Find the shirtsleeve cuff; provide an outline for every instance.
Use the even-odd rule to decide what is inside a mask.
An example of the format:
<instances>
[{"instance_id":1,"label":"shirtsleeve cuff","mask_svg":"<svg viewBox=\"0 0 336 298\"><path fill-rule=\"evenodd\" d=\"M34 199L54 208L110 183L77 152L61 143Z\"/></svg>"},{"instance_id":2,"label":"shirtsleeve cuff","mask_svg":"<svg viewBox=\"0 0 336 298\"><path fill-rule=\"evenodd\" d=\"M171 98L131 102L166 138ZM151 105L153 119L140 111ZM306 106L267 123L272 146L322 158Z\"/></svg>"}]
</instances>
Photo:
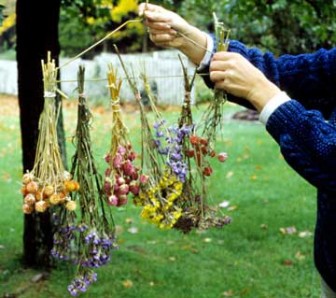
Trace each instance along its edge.
<instances>
[{"instance_id":1,"label":"shirtsleeve cuff","mask_svg":"<svg viewBox=\"0 0 336 298\"><path fill-rule=\"evenodd\" d=\"M207 33L206 32L207 40L207 47L206 52L200 64L197 69L197 71L201 71L205 68L210 64L210 62L213 52L214 46L214 42L211 36Z\"/></svg>"},{"instance_id":2,"label":"shirtsleeve cuff","mask_svg":"<svg viewBox=\"0 0 336 298\"><path fill-rule=\"evenodd\" d=\"M263 123L264 124L266 124L269 118L274 111L281 105L286 102L290 100L290 98L284 91L277 93L274 97L269 100L260 113L259 117L259 121Z\"/></svg>"}]
</instances>

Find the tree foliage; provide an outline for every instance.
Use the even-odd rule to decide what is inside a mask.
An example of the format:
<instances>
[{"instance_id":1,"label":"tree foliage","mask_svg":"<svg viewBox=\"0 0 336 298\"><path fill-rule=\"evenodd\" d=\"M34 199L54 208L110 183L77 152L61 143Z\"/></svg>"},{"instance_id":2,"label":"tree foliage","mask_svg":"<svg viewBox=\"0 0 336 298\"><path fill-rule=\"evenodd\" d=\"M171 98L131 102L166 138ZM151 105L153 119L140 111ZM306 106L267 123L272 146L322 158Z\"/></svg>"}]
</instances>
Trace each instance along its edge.
<instances>
[{"instance_id":1,"label":"tree foliage","mask_svg":"<svg viewBox=\"0 0 336 298\"><path fill-rule=\"evenodd\" d=\"M5 5L0 4L0 25L1 27L4 18L3 14L4 6Z\"/></svg>"},{"instance_id":2,"label":"tree foliage","mask_svg":"<svg viewBox=\"0 0 336 298\"><path fill-rule=\"evenodd\" d=\"M63 0L63 9L61 15L60 32L61 30L60 39L65 54L71 55L82 50L105 36L109 32L115 29L126 21L137 17L138 0L121 0L117 1L99 0L77 0L73 1L67 0ZM113 43L118 43L119 50L122 52L133 52L141 50L142 42L138 42L143 39L145 32L143 25L140 23L129 23L126 27L119 31L101 45L94 50L97 51L113 51ZM95 52L90 53L95 55Z\"/></svg>"},{"instance_id":3,"label":"tree foliage","mask_svg":"<svg viewBox=\"0 0 336 298\"><path fill-rule=\"evenodd\" d=\"M336 2L331 0L318 0L314 1L310 0L278 0L272 1L268 0L248 0L244 1L232 0L185 0L182 5L179 12L190 21L205 30L211 30L213 11L231 30L231 38L241 40L250 45L259 47L270 50L276 53L297 53L315 50L320 47L330 47L335 44L336 38L334 32L336 28Z\"/></svg>"}]
</instances>

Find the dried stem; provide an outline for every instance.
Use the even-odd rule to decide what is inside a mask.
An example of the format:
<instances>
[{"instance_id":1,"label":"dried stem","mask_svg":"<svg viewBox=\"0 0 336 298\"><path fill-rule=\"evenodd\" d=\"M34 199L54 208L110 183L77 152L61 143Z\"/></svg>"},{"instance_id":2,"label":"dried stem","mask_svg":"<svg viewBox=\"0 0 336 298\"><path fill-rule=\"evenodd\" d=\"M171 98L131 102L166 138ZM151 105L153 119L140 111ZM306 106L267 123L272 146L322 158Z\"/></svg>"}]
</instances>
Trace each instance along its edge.
<instances>
[{"instance_id":1,"label":"dried stem","mask_svg":"<svg viewBox=\"0 0 336 298\"><path fill-rule=\"evenodd\" d=\"M46 63L42 62L42 66L44 89L44 99L45 97L44 107L39 120L39 134L35 158L34 166L32 171L44 186L48 184L57 187L61 179L61 175L63 175L64 168L58 144L56 124L55 99L56 93L56 81L57 73L54 60L50 60L50 53L48 53L48 59Z\"/></svg>"}]
</instances>

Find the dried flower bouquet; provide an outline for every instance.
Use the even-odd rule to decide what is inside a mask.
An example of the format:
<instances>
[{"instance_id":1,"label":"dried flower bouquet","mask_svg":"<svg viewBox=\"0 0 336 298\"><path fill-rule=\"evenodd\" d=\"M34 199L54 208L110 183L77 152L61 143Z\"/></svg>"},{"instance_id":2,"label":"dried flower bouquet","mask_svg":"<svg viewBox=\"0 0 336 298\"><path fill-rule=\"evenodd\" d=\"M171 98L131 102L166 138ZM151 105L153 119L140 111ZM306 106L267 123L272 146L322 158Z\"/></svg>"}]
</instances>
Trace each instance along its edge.
<instances>
[{"instance_id":1,"label":"dried flower bouquet","mask_svg":"<svg viewBox=\"0 0 336 298\"><path fill-rule=\"evenodd\" d=\"M87 288L97 279L97 274L96 269L109 263L111 256L112 250L116 248L115 230L115 226L111 210L106 203L102 187L102 178L97 169L93 155L91 146L90 127L91 114L86 102L84 94L84 68L80 66L78 74L79 95L78 114L78 120L75 139L76 151L73 157L71 173L77 179L81 186L79 190L74 196L74 200L78 202L79 208L78 212L70 212L67 210L62 210L54 215L56 230L54 234L54 246L52 250L52 255L58 259L63 260L70 260L76 264L76 276L68 287L68 291L72 296L76 296L81 293L86 292Z\"/></svg>"},{"instance_id":2,"label":"dried flower bouquet","mask_svg":"<svg viewBox=\"0 0 336 298\"><path fill-rule=\"evenodd\" d=\"M138 182L139 178L139 168L135 165L136 153L133 149L129 137L129 132L122 118L119 95L122 82L117 76L116 70L110 64L107 76L108 80L108 87L110 91L112 112L111 145L109 151L105 157L108 167L105 172L104 190L107 197L107 200L110 205L118 207L125 205L127 203L129 195L137 195L139 191L139 186Z\"/></svg>"},{"instance_id":3,"label":"dried flower bouquet","mask_svg":"<svg viewBox=\"0 0 336 298\"><path fill-rule=\"evenodd\" d=\"M50 207L60 205L65 206L67 210L71 211L76 208L76 203L71 199L70 192L78 191L79 187L78 182L74 181L69 172L65 170L61 156L58 144L56 124L56 110L55 106L56 86L56 82L57 70L55 66L55 61L50 59L50 53L48 53L48 59L45 64L42 60L42 65L44 89L44 107L39 120L39 133L33 169L25 173L22 178L23 185L21 190L24 196L23 211L26 215L35 212L44 212Z\"/></svg>"}]
</instances>

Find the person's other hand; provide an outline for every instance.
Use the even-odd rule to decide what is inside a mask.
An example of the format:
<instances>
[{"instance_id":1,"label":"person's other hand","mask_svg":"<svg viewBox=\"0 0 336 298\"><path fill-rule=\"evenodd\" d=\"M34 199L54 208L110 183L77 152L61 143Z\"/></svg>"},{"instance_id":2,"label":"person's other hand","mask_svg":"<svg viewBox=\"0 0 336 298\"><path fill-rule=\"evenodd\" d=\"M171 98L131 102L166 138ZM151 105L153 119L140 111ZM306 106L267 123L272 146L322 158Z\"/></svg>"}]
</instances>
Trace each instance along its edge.
<instances>
[{"instance_id":1,"label":"person's other hand","mask_svg":"<svg viewBox=\"0 0 336 298\"><path fill-rule=\"evenodd\" d=\"M165 47L171 47L179 49L183 46L186 41L179 33L185 34L187 35L191 27L187 21L177 14L160 6L151 4L141 3L138 8L139 16L144 16L145 21L144 22L148 29L149 35L154 44L158 46Z\"/></svg>"},{"instance_id":2,"label":"person's other hand","mask_svg":"<svg viewBox=\"0 0 336 298\"><path fill-rule=\"evenodd\" d=\"M210 79L215 83L215 88L223 90L235 96L247 99L260 112L267 102L281 90L277 86L267 79L263 73L240 54L231 52L219 52L214 54L210 66Z\"/></svg>"}]
</instances>

